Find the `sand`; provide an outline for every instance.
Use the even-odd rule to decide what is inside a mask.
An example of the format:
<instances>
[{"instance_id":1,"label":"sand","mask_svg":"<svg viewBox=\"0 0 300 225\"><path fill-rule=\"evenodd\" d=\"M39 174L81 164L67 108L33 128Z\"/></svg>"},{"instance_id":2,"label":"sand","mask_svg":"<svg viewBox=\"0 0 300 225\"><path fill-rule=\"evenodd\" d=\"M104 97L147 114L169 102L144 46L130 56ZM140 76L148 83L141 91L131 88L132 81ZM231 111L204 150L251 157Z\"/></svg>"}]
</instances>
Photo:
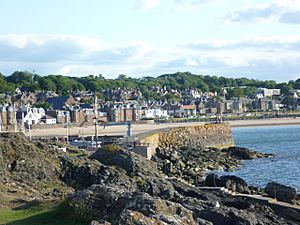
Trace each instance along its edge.
<instances>
[{"instance_id":1,"label":"sand","mask_svg":"<svg viewBox=\"0 0 300 225\"><path fill-rule=\"evenodd\" d=\"M262 126L295 125L300 125L300 117L295 118L282 118L270 119L248 120L241 120L229 121L231 127L245 127ZM94 126L89 126L87 127L74 127L67 130L66 128L62 128L42 129L32 130L31 135L36 137L47 136L67 136L67 134L72 135L82 135L80 136L94 135ZM133 133L138 134L159 129L172 128L172 127L189 126L203 125L203 122L190 122L188 123L183 123L161 124L137 124L133 125ZM99 136L106 135L126 135L127 131L127 125L123 126L106 126L105 130L102 126L99 126L98 131ZM29 136L29 132L26 132L26 135Z\"/></svg>"}]
</instances>

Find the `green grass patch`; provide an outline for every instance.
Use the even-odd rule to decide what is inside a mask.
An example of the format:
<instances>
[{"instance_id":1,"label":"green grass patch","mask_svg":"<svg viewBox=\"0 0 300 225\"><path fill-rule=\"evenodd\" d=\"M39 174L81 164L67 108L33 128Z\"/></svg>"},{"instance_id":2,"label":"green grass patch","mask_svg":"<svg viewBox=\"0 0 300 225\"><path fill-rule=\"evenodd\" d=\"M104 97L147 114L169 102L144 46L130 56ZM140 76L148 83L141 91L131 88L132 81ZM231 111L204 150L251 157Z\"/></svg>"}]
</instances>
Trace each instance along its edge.
<instances>
[{"instance_id":1,"label":"green grass patch","mask_svg":"<svg viewBox=\"0 0 300 225\"><path fill-rule=\"evenodd\" d=\"M58 205L48 204L40 204L33 206L20 210L8 209L4 208L0 209L0 225L6 225L84 225L88 224L87 221L84 221L77 217L68 206L67 203L64 202Z\"/></svg>"}]
</instances>

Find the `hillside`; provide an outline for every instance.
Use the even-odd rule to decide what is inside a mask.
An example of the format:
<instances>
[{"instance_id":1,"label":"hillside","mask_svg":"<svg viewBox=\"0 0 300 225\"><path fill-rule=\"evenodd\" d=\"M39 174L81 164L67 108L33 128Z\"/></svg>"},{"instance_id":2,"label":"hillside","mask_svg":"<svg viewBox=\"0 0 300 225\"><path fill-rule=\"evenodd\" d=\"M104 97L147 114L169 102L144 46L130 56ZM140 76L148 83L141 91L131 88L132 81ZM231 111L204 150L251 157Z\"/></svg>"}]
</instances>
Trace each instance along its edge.
<instances>
[{"instance_id":1,"label":"hillside","mask_svg":"<svg viewBox=\"0 0 300 225\"><path fill-rule=\"evenodd\" d=\"M166 87L170 89L184 90L190 88L194 88L204 92L209 91L213 92L216 91L220 93L222 87L231 87L234 89L229 89L228 95L234 95L238 94L251 95L258 87L271 88L280 88L282 93L286 93L292 89L300 89L300 79L297 80L280 83L270 80L263 81L259 80L244 78L232 78L203 75L192 74L189 72L179 72L172 74L167 74L155 77L132 78L125 75L119 75L119 77L115 79L107 79L101 75L95 75L72 77L57 75L51 75L43 76L24 71L17 71L8 76L5 76L0 73L0 93L10 92L14 92L16 87L17 87L24 91L54 91L60 94L66 94L78 90L89 90L97 92L101 94L103 90L119 88L134 89L139 89L145 98L149 98L160 99L151 91L151 87ZM245 88L238 88L240 87L247 87Z\"/></svg>"}]
</instances>

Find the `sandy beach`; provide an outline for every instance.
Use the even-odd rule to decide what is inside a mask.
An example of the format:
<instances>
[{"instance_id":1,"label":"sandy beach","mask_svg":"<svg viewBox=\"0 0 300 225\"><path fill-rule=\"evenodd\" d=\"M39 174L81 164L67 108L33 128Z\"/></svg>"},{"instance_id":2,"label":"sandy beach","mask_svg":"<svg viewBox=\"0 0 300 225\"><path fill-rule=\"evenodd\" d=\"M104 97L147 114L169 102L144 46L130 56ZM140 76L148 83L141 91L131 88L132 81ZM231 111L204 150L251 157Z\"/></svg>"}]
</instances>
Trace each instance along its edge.
<instances>
[{"instance_id":1,"label":"sandy beach","mask_svg":"<svg viewBox=\"0 0 300 225\"><path fill-rule=\"evenodd\" d=\"M228 121L232 127L242 127L265 126L293 125L300 125L300 117L295 118L278 118L270 119L248 120L242 120ZM40 137L43 136L59 136L76 135L85 136L89 135L93 135L95 131L93 126L86 127L72 127L67 129L65 128L40 129L32 130L32 136ZM175 127L188 126L203 125L205 122L190 122L188 123L182 123L160 124L136 124L132 125L134 134L139 134L159 129L163 129ZM98 131L99 136L106 135L110 136L111 135L125 135L127 131L127 126L106 126L105 130L102 126L99 126ZM29 132L26 132L26 135L29 136Z\"/></svg>"}]
</instances>

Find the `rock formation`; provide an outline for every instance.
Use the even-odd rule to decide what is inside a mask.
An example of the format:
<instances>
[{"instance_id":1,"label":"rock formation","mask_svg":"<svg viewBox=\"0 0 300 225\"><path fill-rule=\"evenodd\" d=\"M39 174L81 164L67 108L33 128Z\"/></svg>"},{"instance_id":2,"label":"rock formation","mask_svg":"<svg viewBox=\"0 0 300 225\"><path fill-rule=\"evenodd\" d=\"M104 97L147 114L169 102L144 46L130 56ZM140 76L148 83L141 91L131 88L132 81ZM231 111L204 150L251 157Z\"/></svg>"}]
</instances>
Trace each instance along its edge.
<instances>
[{"instance_id":1,"label":"rock formation","mask_svg":"<svg viewBox=\"0 0 300 225\"><path fill-rule=\"evenodd\" d=\"M203 174L207 169L224 168L233 168L239 164L241 158L250 158L239 152L243 150L221 150L212 148L198 149L183 148L175 151L166 151L159 149L156 158L152 161L120 147L110 145L100 149L90 156L76 149L66 153L59 151L53 143L33 142L28 141L22 134L0 134L0 166L1 194L7 194L29 202L31 200L62 199L67 196L68 203L77 215L87 219L93 225L101 224L106 225L151 225L156 224L191 225L195 224L218 225L224 225L299 224L299 212L292 210L286 210L280 214L269 206L255 201L250 201L242 197L233 197L217 190L202 190L200 185L204 185ZM229 186L238 185L246 191L247 186L244 181L236 177L215 177L213 180ZM208 177L206 182L211 182ZM238 152L238 157L234 156Z\"/></svg>"}]
</instances>

